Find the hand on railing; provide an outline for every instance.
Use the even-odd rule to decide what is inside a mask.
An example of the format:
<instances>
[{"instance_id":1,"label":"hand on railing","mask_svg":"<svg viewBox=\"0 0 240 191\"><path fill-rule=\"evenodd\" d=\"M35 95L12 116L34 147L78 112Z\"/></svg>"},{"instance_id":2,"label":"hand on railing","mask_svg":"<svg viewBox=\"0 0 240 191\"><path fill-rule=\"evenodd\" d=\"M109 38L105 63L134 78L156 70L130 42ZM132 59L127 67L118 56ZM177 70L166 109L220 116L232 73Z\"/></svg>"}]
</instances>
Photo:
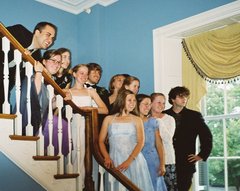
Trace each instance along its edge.
<instances>
[{"instance_id":1,"label":"hand on railing","mask_svg":"<svg viewBox=\"0 0 240 191\"><path fill-rule=\"evenodd\" d=\"M34 71L37 73L38 72L42 73L43 71L44 66L43 66L41 62L37 61L35 61L34 66Z\"/></svg>"},{"instance_id":2,"label":"hand on railing","mask_svg":"<svg viewBox=\"0 0 240 191\"><path fill-rule=\"evenodd\" d=\"M113 162L109 156L108 158L106 158L104 159L104 163L105 167L109 169L110 168L114 168L114 166Z\"/></svg>"},{"instance_id":3,"label":"hand on railing","mask_svg":"<svg viewBox=\"0 0 240 191\"><path fill-rule=\"evenodd\" d=\"M70 89L62 89L66 96L64 97L64 101L71 100L72 100L72 95L70 91L68 90Z\"/></svg>"},{"instance_id":4,"label":"hand on railing","mask_svg":"<svg viewBox=\"0 0 240 191\"><path fill-rule=\"evenodd\" d=\"M27 49L25 49L24 54L29 55L31 55L31 52Z\"/></svg>"}]
</instances>

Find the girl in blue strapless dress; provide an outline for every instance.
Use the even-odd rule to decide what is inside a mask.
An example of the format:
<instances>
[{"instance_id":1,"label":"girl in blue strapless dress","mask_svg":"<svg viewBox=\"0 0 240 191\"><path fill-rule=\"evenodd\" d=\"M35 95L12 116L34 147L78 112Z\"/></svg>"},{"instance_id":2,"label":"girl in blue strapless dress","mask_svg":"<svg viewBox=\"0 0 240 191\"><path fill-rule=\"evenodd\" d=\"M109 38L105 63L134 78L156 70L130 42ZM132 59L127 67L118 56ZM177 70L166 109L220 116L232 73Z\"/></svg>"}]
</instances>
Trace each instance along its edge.
<instances>
[{"instance_id":1,"label":"girl in blue strapless dress","mask_svg":"<svg viewBox=\"0 0 240 191\"><path fill-rule=\"evenodd\" d=\"M110 168L115 167L120 171L126 176L136 185L143 191L153 191L153 188L150 175L148 169L146 161L141 152L142 148L144 144L144 131L143 124L141 118L130 113L135 109L136 103L136 99L135 94L128 90L123 90L117 97L113 107L113 114L106 117L103 122L99 137L99 142L100 150L104 157L105 167ZM104 143L108 133L109 141L109 154ZM115 185L115 190L119 190L118 185Z\"/></svg>"},{"instance_id":2,"label":"girl in blue strapless dress","mask_svg":"<svg viewBox=\"0 0 240 191\"><path fill-rule=\"evenodd\" d=\"M141 117L144 123L145 141L145 143L142 152L147 162L152 181L154 189L154 191L167 191L163 175L165 174L165 158L163 146L162 141L160 137L159 130L159 125L156 119L151 117L149 118L147 117L151 108L151 101L150 96L143 94L138 94L137 96L139 116Z\"/></svg>"}]
</instances>

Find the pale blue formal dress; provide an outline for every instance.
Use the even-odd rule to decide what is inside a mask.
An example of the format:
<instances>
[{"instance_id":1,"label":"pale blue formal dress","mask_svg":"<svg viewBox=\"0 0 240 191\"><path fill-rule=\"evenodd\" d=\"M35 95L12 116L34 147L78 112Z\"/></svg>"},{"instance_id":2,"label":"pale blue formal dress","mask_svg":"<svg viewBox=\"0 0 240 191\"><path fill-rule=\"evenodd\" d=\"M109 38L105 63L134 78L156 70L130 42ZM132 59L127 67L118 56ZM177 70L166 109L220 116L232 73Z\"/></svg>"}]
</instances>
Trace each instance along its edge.
<instances>
[{"instance_id":1,"label":"pale blue formal dress","mask_svg":"<svg viewBox=\"0 0 240 191\"><path fill-rule=\"evenodd\" d=\"M150 173L154 189L154 191L167 191L167 190L163 176L159 176L158 171L159 171L160 163L161 163L155 144L156 140L155 137L155 133L159 128L159 126L157 120L154 118L150 118L145 122L144 123L145 139L145 143L142 152L147 162L149 171Z\"/></svg>"},{"instance_id":2,"label":"pale blue formal dress","mask_svg":"<svg viewBox=\"0 0 240 191\"><path fill-rule=\"evenodd\" d=\"M108 128L108 132L110 149L110 157L113 161L114 162L114 166L116 167L125 161L129 156L132 152L137 143L136 127L135 126L134 122L129 122L125 123L121 122L114 122L114 118L111 124ZM148 169L146 161L142 153L140 152L132 162L127 170L122 172L127 177L143 191L153 191L153 188L150 175ZM119 190L118 186L114 185L116 186L114 190L115 191Z\"/></svg>"}]
</instances>

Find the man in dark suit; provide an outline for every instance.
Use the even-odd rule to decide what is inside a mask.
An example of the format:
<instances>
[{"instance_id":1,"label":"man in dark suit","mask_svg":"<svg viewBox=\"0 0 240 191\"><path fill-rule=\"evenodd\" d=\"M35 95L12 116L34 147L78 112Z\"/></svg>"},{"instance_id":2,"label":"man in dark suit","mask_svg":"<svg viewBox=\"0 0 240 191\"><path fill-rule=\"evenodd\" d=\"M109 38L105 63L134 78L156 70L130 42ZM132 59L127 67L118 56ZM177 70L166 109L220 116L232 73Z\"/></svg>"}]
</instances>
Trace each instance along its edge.
<instances>
[{"instance_id":1,"label":"man in dark suit","mask_svg":"<svg viewBox=\"0 0 240 191\"><path fill-rule=\"evenodd\" d=\"M101 78L102 74L102 69L100 65L96 63L89 63L88 65L87 63L88 69L88 81L86 82L85 87L90 88L91 88L95 89L97 93L98 93L100 97L107 107L108 109L110 105L108 97L109 97L109 94L106 88L98 86L97 84L98 84ZM100 114L99 115L99 121L98 119L99 124L99 128L101 128L102 122L103 120L106 115ZM93 106L96 107L97 107L97 105L93 103Z\"/></svg>"},{"instance_id":2,"label":"man in dark suit","mask_svg":"<svg viewBox=\"0 0 240 191\"><path fill-rule=\"evenodd\" d=\"M23 26L19 24L7 27L8 30L13 36L24 48L28 49L31 55L35 60L40 61L41 59L41 49L48 49L53 43L55 39L57 31L57 27L51 23L47 22L39 22L35 27L32 34L32 32L31 32ZM15 84L16 66L14 62L13 63L14 54L14 50L12 46L8 54L9 68L9 92L13 88ZM0 51L0 84L2 88L3 86L3 67L4 55L2 51ZM2 113L2 105L4 101L4 90L5 89L1 88L0 93L0 113ZM21 75L21 80L24 78L25 74L25 66L21 62L20 69ZM0 42L0 50L2 50L2 42Z\"/></svg>"},{"instance_id":3,"label":"man in dark suit","mask_svg":"<svg viewBox=\"0 0 240 191\"><path fill-rule=\"evenodd\" d=\"M96 63L89 63L87 64L88 70L88 80L85 84L86 89L87 88L91 88L95 89L98 94L107 107L108 109L110 105L108 97L109 95L108 90L107 92L106 88L98 86L97 84L98 84L101 78L102 74L102 69L100 65ZM99 171L97 162L94 159L93 161L93 175L94 179L98 180L99 178ZM99 130L100 130L103 120L106 115L104 114L98 114L98 124ZM95 190L99 190L99 182L97 181L95 181L95 186L94 184ZM97 104L93 101L92 105L93 107L97 107Z\"/></svg>"},{"instance_id":4,"label":"man in dark suit","mask_svg":"<svg viewBox=\"0 0 240 191\"><path fill-rule=\"evenodd\" d=\"M176 163L177 181L178 191L187 191L191 188L193 174L196 170L195 167L195 163L202 160L206 161L211 152L212 148L212 135L201 114L201 113L193 110L187 109L186 106L190 93L190 91L185 87L179 87L172 88L169 93L169 103L173 106L164 112L174 117L176 122L176 128L173 140L176 158ZM200 152L196 155L196 140L199 136L200 146Z\"/></svg>"}]
</instances>

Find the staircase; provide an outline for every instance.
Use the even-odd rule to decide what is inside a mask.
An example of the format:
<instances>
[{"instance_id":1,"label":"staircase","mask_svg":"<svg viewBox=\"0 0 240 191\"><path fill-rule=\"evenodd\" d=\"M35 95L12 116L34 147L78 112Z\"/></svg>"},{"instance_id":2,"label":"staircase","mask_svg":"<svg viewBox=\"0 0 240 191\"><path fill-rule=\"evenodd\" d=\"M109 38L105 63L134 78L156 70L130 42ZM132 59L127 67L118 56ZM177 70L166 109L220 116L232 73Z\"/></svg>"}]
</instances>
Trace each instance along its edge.
<instances>
[{"instance_id":1,"label":"staircase","mask_svg":"<svg viewBox=\"0 0 240 191\"><path fill-rule=\"evenodd\" d=\"M15 115L0 114L0 125L1 123L0 132L1 137L0 140L0 150L12 161L20 168L32 178L38 182L44 188L49 191L72 191L76 190L76 177L74 178L57 179L53 176L57 174L57 166L58 158L54 159L36 160L33 159L33 156L36 156L36 144L37 138L33 137L31 138L27 136L24 140L24 136L18 137L18 140L13 140L17 137L12 136L13 134L14 123Z\"/></svg>"},{"instance_id":2,"label":"staircase","mask_svg":"<svg viewBox=\"0 0 240 191\"><path fill-rule=\"evenodd\" d=\"M44 188L49 191L80 191L83 189L78 187L81 180L81 174L67 174L62 169L72 165L65 165L64 159L63 155L55 156L51 153L47 156L43 156L43 147L42 142L43 136L38 137L30 136L22 136L21 114L17 108L16 115L8 114L10 110L10 103L3 103L3 112L6 114L0 114L0 150L15 164ZM84 157L85 171L84 190L87 191L108 190L104 188L103 176L107 173L111 180L110 179L111 188L115 181L119 181L123 187L131 191L140 191L138 187L119 171L114 168L106 169L104 165L104 160L100 152L98 144L98 115L97 110L93 108L90 110L85 111L76 106L71 100L68 100L63 103L71 108L71 116L76 113L80 114L85 117L85 159ZM27 61L27 65L33 65L35 61L31 55L24 54L25 50L22 46L11 34L1 22L0 25L0 37L4 38L3 48L6 56L10 48L9 42L12 48L17 49L16 59L14 56L15 63L20 64L21 56ZM44 80L54 89L62 100L66 96L62 89L51 79L47 73L43 71ZM96 182L100 182L99 189L95 189L99 186L94 185L92 174L93 164L92 162L93 156L99 165L99 172L101 176L99 181L95 180ZM16 83L16 99L17 107L19 109L20 97L20 93L18 92L21 88L19 79L19 83ZM4 71L4 83L6 80L4 87L8 87L8 72ZM8 62L4 62L4 69L8 66ZM9 96L5 94L6 101ZM58 106L60 111L62 106ZM61 130L57 132L61 135ZM1 181L0 183L0 191L1 189ZM18 178L14 176L13 179ZM61 115L59 114L60 119Z\"/></svg>"}]
</instances>

